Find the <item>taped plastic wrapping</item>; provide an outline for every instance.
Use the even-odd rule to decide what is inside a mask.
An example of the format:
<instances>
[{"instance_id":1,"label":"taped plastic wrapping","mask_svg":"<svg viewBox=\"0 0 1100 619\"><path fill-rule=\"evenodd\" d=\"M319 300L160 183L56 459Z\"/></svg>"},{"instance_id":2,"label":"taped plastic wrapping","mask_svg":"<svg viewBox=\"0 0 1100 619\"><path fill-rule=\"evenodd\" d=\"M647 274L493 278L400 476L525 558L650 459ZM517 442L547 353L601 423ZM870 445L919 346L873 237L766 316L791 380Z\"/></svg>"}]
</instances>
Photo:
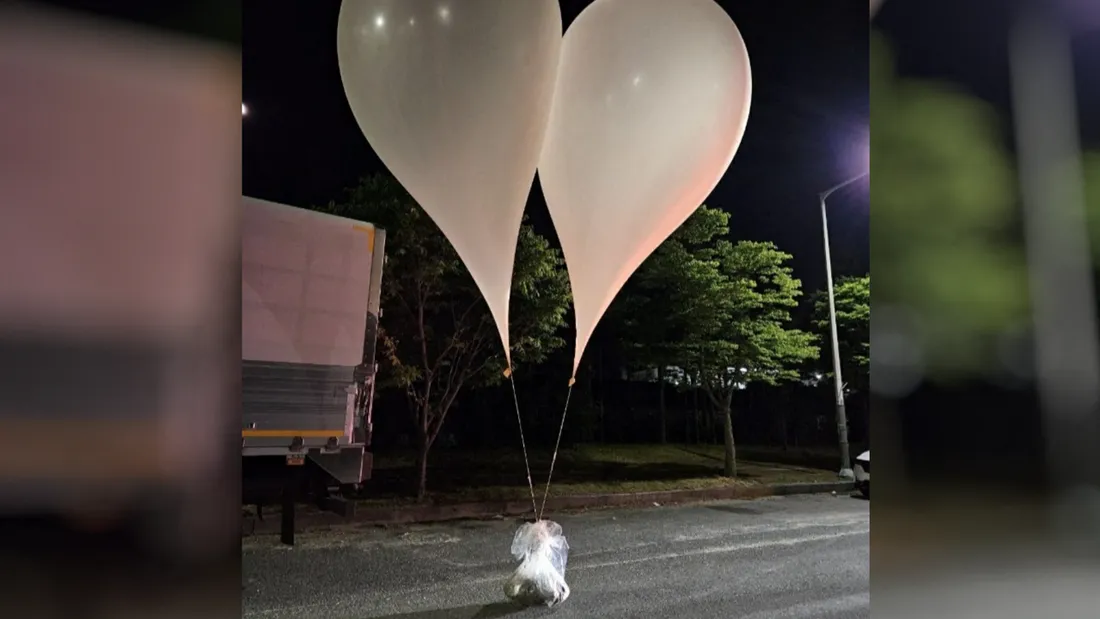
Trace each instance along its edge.
<instances>
[{"instance_id":1,"label":"taped plastic wrapping","mask_svg":"<svg viewBox=\"0 0 1100 619\"><path fill-rule=\"evenodd\" d=\"M511 553L520 564L504 586L506 596L511 600L527 605L543 604L553 606L566 600L571 592L564 579L569 547L559 524L548 520L540 520L533 523L525 523L517 531L512 544Z\"/></svg>"}]
</instances>

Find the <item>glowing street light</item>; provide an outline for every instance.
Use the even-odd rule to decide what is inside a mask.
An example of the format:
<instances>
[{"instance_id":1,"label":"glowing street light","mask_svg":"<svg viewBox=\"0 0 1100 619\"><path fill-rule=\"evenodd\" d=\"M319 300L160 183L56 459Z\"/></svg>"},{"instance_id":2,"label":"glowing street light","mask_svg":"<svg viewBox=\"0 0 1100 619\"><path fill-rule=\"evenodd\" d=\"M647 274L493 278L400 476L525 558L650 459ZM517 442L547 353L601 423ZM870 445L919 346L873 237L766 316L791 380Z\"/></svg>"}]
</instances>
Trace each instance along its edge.
<instances>
[{"instance_id":1,"label":"glowing street light","mask_svg":"<svg viewBox=\"0 0 1100 619\"><path fill-rule=\"evenodd\" d=\"M846 414L839 351L839 346L834 294L834 290L826 208L826 199L834 192L868 175L869 170L819 193L819 198L823 229L824 252L826 271L827 289L832 349L837 430L842 461L839 477L848 480L854 479L854 473L851 467Z\"/></svg>"},{"instance_id":2,"label":"glowing street light","mask_svg":"<svg viewBox=\"0 0 1100 619\"><path fill-rule=\"evenodd\" d=\"M248 114L248 109L246 105L242 102L241 111L242 109L242 116L247 116Z\"/></svg>"}]
</instances>

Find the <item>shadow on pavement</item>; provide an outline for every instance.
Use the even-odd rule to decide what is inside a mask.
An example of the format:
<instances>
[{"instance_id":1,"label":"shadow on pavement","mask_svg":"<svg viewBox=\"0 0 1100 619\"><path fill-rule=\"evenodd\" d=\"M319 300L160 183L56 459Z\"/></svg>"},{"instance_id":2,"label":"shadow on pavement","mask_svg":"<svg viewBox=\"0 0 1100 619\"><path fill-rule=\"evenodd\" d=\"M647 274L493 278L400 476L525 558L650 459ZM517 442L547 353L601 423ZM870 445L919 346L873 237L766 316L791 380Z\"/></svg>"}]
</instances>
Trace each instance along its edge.
<instances>
[{"instance_id":1,"label":"shadow on pavement","mask_svg":"<svg viewBox=\"0 0 1100 619\"><path fill-rule=\"evenodd\" d=\"M743 506L719 504L717 505L705 505L704 507L709 510L741 515L757 516L763 513L760 509L755 508L751 506Z\"/></svg>"},{"instance_id":2,"label":"shadow on pavement","mask_svg":"<svg viewBox=\"0 0 1100 619\"><path fill-rule=\"evenodd\" d=\"M509 602L499 602L486 605L473 605L447 609L441 609L375 617L370 619L496 619L513 616L526 618L540 616L549 611L546 607L525 607Z\"/></svg>"}]
</instances>

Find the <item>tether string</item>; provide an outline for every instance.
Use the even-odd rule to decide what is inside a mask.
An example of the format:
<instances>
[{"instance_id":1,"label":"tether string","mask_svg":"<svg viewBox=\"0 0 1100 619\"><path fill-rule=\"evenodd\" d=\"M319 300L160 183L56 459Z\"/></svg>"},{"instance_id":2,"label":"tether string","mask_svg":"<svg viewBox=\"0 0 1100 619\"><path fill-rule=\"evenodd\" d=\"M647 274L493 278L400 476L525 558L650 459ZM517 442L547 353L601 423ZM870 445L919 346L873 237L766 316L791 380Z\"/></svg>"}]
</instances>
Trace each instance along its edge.
<instances>
[{"instance_id":1,"label":"tether string","mask_svg":"<svg viewBox=\"0 0 1100 619\"><path fill-rule=\"evenodd\" d=\"M537 519L538 511L536 505L536 501L528 456L519 405L517 392L512 371L510 368L505 371L505 375L509 378L512 390L523 453L525 467L533 511Z\"/></svg>"},{"instance_id":2,"label":"tether string","mask_svg":"<svg viewBox=\"0 0 1100 619\"><path fill-rule=\"evenodd\" d=\"M566 416L573 387L575 383L575 378L570 379L558 434L553 453L541 507L536 514L536 520L541 520L542 516L544 512L554 468L558 454Z\"/></svg>"}]
</instances>

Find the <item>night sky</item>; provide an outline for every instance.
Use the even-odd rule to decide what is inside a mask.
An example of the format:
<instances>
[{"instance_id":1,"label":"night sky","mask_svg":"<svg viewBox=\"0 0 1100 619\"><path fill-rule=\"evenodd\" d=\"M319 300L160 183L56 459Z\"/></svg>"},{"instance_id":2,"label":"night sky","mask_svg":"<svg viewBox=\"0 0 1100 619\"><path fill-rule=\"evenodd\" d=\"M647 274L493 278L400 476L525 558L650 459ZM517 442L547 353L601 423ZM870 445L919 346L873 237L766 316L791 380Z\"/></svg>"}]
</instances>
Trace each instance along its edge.
<instances>
[{"instance_id":1,"label":"night sky","mask_svg":"<svg viewBox=\"0 0 1100 619\"><path fill-rule=\"evenodd\" d=\"M1027 0L886 0L873 24L874 29L886 35L893 45L898 71L907 77L926 78L949 83L985 101L1001 112L1005 128L1006 146L1012 148L1011 89L1008 59L1008 28L1015 6L1026 4ZM1041 4L1063 21L1072 35L1081 137L1085 148L1100 149L1100 3L1093 0L1042 0Z\"/></svg>"},{"instance_id":2,"label":"night sky","mask_svg":"<svg viewBox=\"0 0 1100 619\"><path fill-rule=\"evenodd\" d=\"M808 292L825 286L817 193L866 170L869 114L868 91L868 29L866 0L725 0L720 2L740 29L748 47L753 73L753 102L746 134L732 165L706 203L731 213L731 236L736 239L770 240L795 256L794 265ZM293 2L244 0L242 37L243 95L250 112L243 125L244 194L302 207L340 199L344 188L354 184L360 176L384 169L357 126L345 98L337 64L335 37L340 0ZM863 179L830 198L830 223L835 273L864 275L869 269L869 219L867 181ZM526 208L539 231L554 237L537 179ZM565 28L590 1L560 0Z\"/></svg>"}]
</instances>

